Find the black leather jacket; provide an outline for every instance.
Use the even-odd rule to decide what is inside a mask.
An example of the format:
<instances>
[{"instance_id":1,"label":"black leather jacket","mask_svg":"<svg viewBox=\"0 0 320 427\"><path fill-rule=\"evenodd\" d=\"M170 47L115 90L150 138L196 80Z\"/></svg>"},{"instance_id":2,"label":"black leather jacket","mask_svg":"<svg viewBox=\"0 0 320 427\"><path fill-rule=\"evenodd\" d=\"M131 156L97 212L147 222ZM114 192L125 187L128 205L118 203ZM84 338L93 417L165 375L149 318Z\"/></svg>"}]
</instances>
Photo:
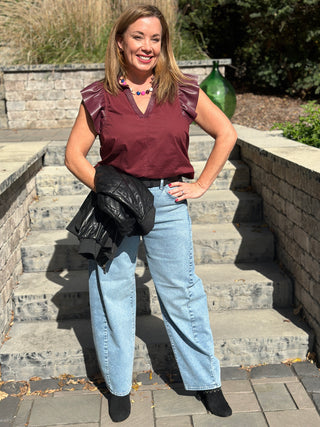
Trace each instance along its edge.
<instances>
[{"instance_id":1,"label":"black leather jacket","mask_svg":"<svg viewBox=\"0 0 320 427\"><path fill-rule=\"evenodd\" d=\"M91 191L83 203L76 215L67 227L68 231L77 236L80 242L79 253L87 258L95 258L100 266L104 266L108 260L113 258L116 250L124 236L141 235L148 234L154 226L155 209L153 203L153 195L139 179L120 171L112 166L102 165L96 168L95 183L96 192Z\"/></svg>"}]
</instances>

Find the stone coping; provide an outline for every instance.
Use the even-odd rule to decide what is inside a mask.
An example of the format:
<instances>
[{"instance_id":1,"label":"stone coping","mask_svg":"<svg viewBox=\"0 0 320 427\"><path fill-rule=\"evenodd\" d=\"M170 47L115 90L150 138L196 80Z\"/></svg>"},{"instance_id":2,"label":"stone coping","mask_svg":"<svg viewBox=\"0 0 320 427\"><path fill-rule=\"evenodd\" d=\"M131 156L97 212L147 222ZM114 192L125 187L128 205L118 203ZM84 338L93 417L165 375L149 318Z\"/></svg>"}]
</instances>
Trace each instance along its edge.
<instances>
[{"instance_id":1,"label":"stone coping","mask_svg":"<svg viewBox=\"0 0 320 427\"><path fill-rule=\"evenodd\" d=\"M5 73L12 73L35 72L54 71L58 72L75 71L81 71L104 70L104 63L80 64L70 63L72 64L64 64L60 65L56 64L38 64L20 65L16 65L5 67L0 67L0 70ZM196 60L192 60L176 61L180 67L186 68L190 67L190 68L199 66L202 67L208 66L212 66L213 62L218 62L220 66L231 65L232 61L228 58L224 59L216 59Z\"/></svg>"},{"instance_id":2,"label":"stone coping","mask_svg":"<svg viewBox=\"0 0 320 427\"><path fill-rule=\"evenodd\" d=\"M320 180L320 151L318 148L306 145L302 143L288 139L282 136L282 131L261 131L239 125L234 125L238 134L238 145L248 144L258 150L261 155L266 156L275 156L285 164L293 166L294 165L303 169L305 173L309 175L317 176L317 180Z\"/></svg>"},{"instance_id":3,"label":"stone coping","mask_svg":"<svg viewBox=\"0 0 320 427\"><path fill-rule=\"evenodd\" d=\"M45 154L47 146L49 142L35 141L31 142L20 142L0 143L0 195L2 194L18 179L40 158Z\"/></svg>"}]
</instances>

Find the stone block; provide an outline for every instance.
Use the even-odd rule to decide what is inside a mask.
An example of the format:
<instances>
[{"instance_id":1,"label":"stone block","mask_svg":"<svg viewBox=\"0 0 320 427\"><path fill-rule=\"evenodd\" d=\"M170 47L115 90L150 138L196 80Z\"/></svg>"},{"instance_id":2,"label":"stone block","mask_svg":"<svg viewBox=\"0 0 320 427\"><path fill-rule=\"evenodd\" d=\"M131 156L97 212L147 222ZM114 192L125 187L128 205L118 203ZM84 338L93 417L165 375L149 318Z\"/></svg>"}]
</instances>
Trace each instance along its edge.
<instances>
[{"instance_id":1,"label":"stone block","mask_svg":"<svg viewBox=\"0 0 320 427\"><path fill-rule=\"evenodd\" d=\"M297 206L292 203L287 201L285 205L285 213L289 220L298 225L301 225L302 223L302 212Z\"/></svg>"},{"instance_id":2,"label":"stone block","mask_svg":"<svg viewBox=\"0 0 320 427\"><path fill-rule=\"evenodd\" d=\"M80 89L81 85L78 84L80 83L78 79L62 79L60 80L56 80L54 86L56 90L61 90Z\"/></svg>"},{"instance_id":3,"label":"stone block","mask_svg":"<svg viewBox=\"0 0 320 427\"><path fill-rule=\"evenodd\" d=\"M305 389L301 383L287 383L286 385L288 389L298 408L299 409L314 409L314 405L308 394Z\"/></svg>"},{"instance_id":4,"label":"stone block","mask_svg":"<svg viewBox=\"0 0 320 427\"><path fill-rule=\"evenodd\" d=\"M14 397L10 396L0 401L0 422L12 421L12 419L15 415L17 411L20 400L18 397Z\"/></svg>"},{"instance_id":5,"label":"stone block","mask_svg":"<svg viewBox=\"0 0 320 427\"><path fill-rule=\"evenodd\" d=\"M31 407L32 409L33 400L31 399L24 399L20 401L19 407L16 415L14 419L13 427L18 427L25 426L28 424L28 420L30 415Z\"/></svg>"},{"instance_id":6,"label":"stone block","mask_svg":"<svg viewBox=\"0 0 320 427\"><path fill-rule=\"evenodd\" d=\"M310 255L304 252L301 255L301 263L304 267L314 279L318 282L320 281L320 274L319 261L315 259Z\"/></svg>"},{"instance_id":7,"label":"stone block","mask_svg":"<svg viewBox=\"0 0 320 427\"><path fill-rule=\"evenodd\" d=\"M25 108L25 101L7 101L6 106L8 111L23 111Z\"/></svg>"},{"instance_id":8,"label":"stone block","mask_svg":"<svg viewBox=\"0 0 320 427\"><path fill-rule=\"evenodd\" d=\"M65 110L65 118L68 119L74 120L76 118L79 111L79 109L72 109L68 110ZM80 101L78 106L80 107Z\"/></svg>"},{"instance_id":9,"label":"stone block","mask_svg":"<svg viewBox=\"0 0 320 427\"><path fill-rule=\"evenodd\" d=\"M32 91L41 90L50 90L54 89L54 82L52 79L51 81L47 80L42 80L38 79L36 80L28 80L26 83L26 90Z\"/></svg>"},{"instance_id":10,"label":"stone block","mask_svg":"<svg viewBox=\"0 0 320 427\"><path fill-rule=\"evenodd\" d=\"M262 413L251 413L247 412L245 413L234 413L231 417L227 418L221 418L210 415L194 415L192 418L194 427L212 427L213 425L216 427L238 427L242 426L249 427L266 427L268 426Z\"/></svg>"},{"instance_id":11,"label":"stone block","mask_svg":"<svg viewBox=\"0 0 320 427\"><path fill-rule=\"evenodd\" d=\"M256 395L252 392L248 392L236 393L225 393L225 397L229 404L232 409L233 413L248 412L256 412L260 411L260 407Z\"/></svg>"},{"instance_id":12,"label":"stone block","mask_svg":"<svg viewBox=\"0 0 320 427\"><path fill-rule=\"evenodd\" d=\"M38 101L45 100L57 100L64 99L65 97L65 92L62 90L56 90L52 89L54 90L39 90L34 92L33 100L40 100Z\"/></svg>"},{"instance_id":13,"label":"stone block","mask_svg":"<svg viewBox=\"0 0 320 427\"><path fill-rule=\"evenodd\" d=\"M18 127L18 123L23 123L23 122L27 123L33 120L35 116L35 112L33 111L28 110L24 110L22 111L8 111L8 114L7 112L10 127L14 127L14 126ZM29 102L35 102L33 101L26 101Z\"/></svg>"},{"instance_id":14,"label":"stone block","mask_svg":"<svg viewBox=\"0 0 320 427\"><path fill-rule=\"evenodd\" d=\"M63 99L65 100L58 100L56 104L56 108L60 109L69 110L78 110L79 108L79 100L67 99Z\"/></svg>"},{"instance_id":15,"label":"stone block","mask_svg":"<svg viewBox=\"0 0 320 427\"><path fill-rule=\"evenodd\" d=\"M310 236L310 250L313 255L316 259L320 259L320 241L312 236L311 238Z\"/></svg>"},{"instance_id":16,"label":"stone block","mask_svg":"<svg viewBox=\"0 0 320 427\"><path fill-rule=\"evenodd\" d=\"M7 81L15 81L13 82L27 80L28 78L28 77L27 73L5 73L3 79L4 77L4 83L6 84Z\"/></svg>"},{"instance_id":17,"label":"stone block","mask_svg":"<svg viewBox=\"0 0 320 427\"><path fill-rule=\"evenodd\" d=\"M272 411L282 411L287 410L296 409L295 404L287 390L284 384L280 383L269 383L265 384L254 384L253 386L254 388L263 411L267 412Z\"/></svg>"},{"instance_id":18,"label":"stone block","mask_svg":"<svg viewBox=\"0 0 320 427\"><path fill-rule=\"evenodd\" d=\"M295 375L294 374L290 367L282 364L271 364L267 365L264 365L256 367L253 368L250 373L250 378L254 379L263 378L275 378L292 377Z\"/></svg>"},{"instance_id":19,"label":"stone block","mask_svg":"<svg viewBox=\"0 0 320 427\"><path fill-rule=\"evenodd\" d=\"M272 412L266 412L266 417L268 422L270 426L275 427L289 426L292 427L300 427L306 425L309 427L318 427L320 424L320 418L316 410L310 409L306 409L302 410L288 410Z\"/></svg>"},{"instance_id":20,"label":"stone block","mask_svg":"<svg viewBox=\"0 0 320 427\"><path fill-rule=\"evenodd\" d=\"M303 227L303 223L300 223L298 227L298 225L294 225L292 229L292 234L294 239L304 251L309 252L310 252L310 236L306 233L304 229L299 227Z\"/></svg>"},{"instance_id":21,"label":"stone block","mask_svg":"<svg viewBox=\"0 0 320 427\"><path fill-rule=\"evenodd\" d=\"M222 384L222 389L224 393L252 393L252 388L250 383L249 380L230 380L228 381L223 381Z\"/></svg>"},{"instance_id":22,"label":"stone block","mask_svg":"<svg viewBox=\"0 0 320 427\"><path fill-rule=\"evenodd\" d=\"M154 393L154 406L155 414L156 418L172 416L179 416L195 414L205 414L206 410L202 403L195 398L195 393L189 392L180 392L180 394L172 390L155 390Z\"/></svg>"},{"instance_id":23,"label":"stone block","mask_svg":"<svg viewBox=\"0 0 320 427\"><path fill-rule=\"evenodd\" d=\"M34 111L54 110L56 107L58 101L59 103L59 100L56 101L52 100L35 100L31 101L27 101L26 104L26 110L29 110L33 112L34 115Z\"/></svg>"},{"instance_id":24,"label":"stone block","mask_svg":"<svg viewBox=\"0 0 320 427\"><path fill-rule=\"evenodd\" d=\"M301 209L303 211L307 213L307 214L314 215L314 212L312 208L312 202L313 198L308 194L296 188L294 192L293 201L294 205Z\"/></svg>"},{"instance_id":25,"label":"stone block","mask_svg":"<svg viewBox=\"0 0 320 427\"><path fill-rule=\"evenodd\" d=\"M9 112L8 114L8 128L12 129L27 128L29 123L28 122L27 120L10 120L9 117Z\"/></svg>"},{"instance_id":26,"label":"stone block","mask_svg":"<svg viewBox=\"0 0 320 427\"><path fill-rule=\"evenodd\" d=\"M69 395L64 395L63 398L56 397L46 398L47 399L39 398L35 398L30 417L29 424L33 426L65 425L66 424L77 424L80 420L84 423L99 423L100 419L100 415L101 399L100 395L92 394L75 395L71 394Z\"/></svg>"},{"instance_id":27,"label":"stone block","mask_svg":"<svg viewBox=\"0 0 320 427\"><path fill-rule=\"evenodd\" d=\"M7 94L11 92L23 93L25 90L25 82L24 80L12 81L5 80L4 85L6 97L7 99Z\"/></svg>"},{"instance_id":28,"label":"stone block","mask_svg":"<svg viewBox=\"0 0 320 427\"><path fill-rule=\"evenodd\" d=\"M156 421L156 426L159 427L193 427L194 425L191 420L191 416L177 416L173 417L166 417L158 418Z\"/></svg>"},{"instance_id":29,"label":"stone block","mask_svg":"<svg viewBox=\"0 0 320 427\"><path fill-rule=\"evenodd\" d=\"M225 367L221 369L221 379L222 381L235 380L246 380L248 377L248 372L244 369L243 369L236 367Z\"/></svg>"},{"instance_id":30,"label":"stone block","mask_svg":"<svg viewBox=\"0 0 320 427\"><path fill-rule=\"evenodd\" d=\"M80 88L76 88L78 89L72 89L74 90L68 89L64 90L64 98L67 99L75 99L79 100L79 104L81 100Z\"/></svg>"}]
</instances>

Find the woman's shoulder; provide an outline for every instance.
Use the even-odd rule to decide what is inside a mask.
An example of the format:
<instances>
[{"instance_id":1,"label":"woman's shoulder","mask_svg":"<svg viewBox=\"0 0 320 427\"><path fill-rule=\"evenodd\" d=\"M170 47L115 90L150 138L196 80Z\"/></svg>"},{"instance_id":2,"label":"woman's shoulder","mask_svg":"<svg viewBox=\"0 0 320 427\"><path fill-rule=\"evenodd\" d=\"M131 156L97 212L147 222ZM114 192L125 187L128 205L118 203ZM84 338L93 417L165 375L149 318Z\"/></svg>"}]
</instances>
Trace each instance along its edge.
<instances>
[{"instance_id":1,"label":"woman's shoulder","mask_svg":"<svg viewBox=\"0 0 320 427\"><path fill-rule=\"evenodd\" d=\"M94 96L96 97L99 96L103 97L104 95L105 90L104 88L104 84L103 80L99 80L92 83L87 86L80 91L83 99L87 99Z\"/></svg>"},{"instance_id":2,"label":"woman's shoulder","mask_svg":"<svg viewBox=\"0 0 320 427\"><path fill-rule=\"evenodd\" d=\"M196 117L196 109L198 101L199 93L199 86L198 81L196 76L185 74L185 79L179 84L178 89L178 95L183 113L189 117L192 122Z\"/></svg>"},{"instance_id":3,"label":"woman's shoulder","mask_svg":"<svg viewBox=\"0 0 320 427\"><path fill-rule=\"evenodd\" d=\"M101 120L105 113L105 92L104 85L103 81L95 81L80 91L82 96L82 100L85 107L92 119L94 124L94 127L98 135L100 132L101 124Z\"/></svg>"}]
</instances>

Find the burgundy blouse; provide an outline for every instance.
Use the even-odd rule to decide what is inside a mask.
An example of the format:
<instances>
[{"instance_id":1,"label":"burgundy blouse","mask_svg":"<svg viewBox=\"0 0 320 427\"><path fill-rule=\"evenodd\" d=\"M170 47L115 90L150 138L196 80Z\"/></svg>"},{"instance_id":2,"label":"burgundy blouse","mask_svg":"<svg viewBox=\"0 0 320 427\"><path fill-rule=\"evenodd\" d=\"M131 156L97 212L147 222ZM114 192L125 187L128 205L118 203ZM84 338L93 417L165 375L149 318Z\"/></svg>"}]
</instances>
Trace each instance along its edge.
<instances>
[{"instance_id":1,"label":"burgundy blouse","mask_svg":"<svg viewBox=\"0 0 320 427\"><path fill-rule=\"evenodd\" d=\"M104 91L103 83L99 81L91 84L81 91L84 104L93 121L94 127L100 139L100 147L101 161L97 164L109 164L134 176L148 178L166 178L180 175L193 179L194 171L188 156L189 138L189 126L196 116L195 111L199 94L199 85L194 81L190 84L180 85L177 98L173 103L167 103L157 104L153 93L146 111L142 113L137 106L129 88L125 87L116 97Z\"/></svg>"}]
</instances>

